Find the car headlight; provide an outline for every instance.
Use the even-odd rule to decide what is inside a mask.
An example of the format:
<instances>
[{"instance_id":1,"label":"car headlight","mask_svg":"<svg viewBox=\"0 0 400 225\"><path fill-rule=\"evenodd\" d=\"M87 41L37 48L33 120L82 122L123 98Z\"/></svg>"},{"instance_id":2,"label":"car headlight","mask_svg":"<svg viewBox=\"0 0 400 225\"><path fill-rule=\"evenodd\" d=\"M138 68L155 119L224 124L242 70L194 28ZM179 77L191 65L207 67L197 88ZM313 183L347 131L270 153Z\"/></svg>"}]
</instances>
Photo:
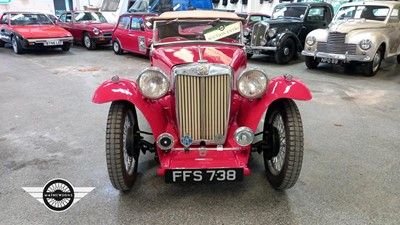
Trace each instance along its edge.
<instances>
[{"instance_id":1,"label":"car headlight","mask_svg":"<svg viewBox=\"0 0 400 225\"><path fill-rule=\"evenodd\" d=\"M170 83L169 79L165 73L161 70L159 68L153 67L149 67L151 68L147 68L141 72L137 80L138 86L141 93L146 97L152 99L157 99L162 97L168 92Z\"/></svg>"},{"instance_id":2,"label":"car headlight","mask_svg":"<svg viewBox=\"0 0 400 225\"><path fill-rule=\"evenodd\" d=\"M268 30L267 33L268 37L272 38L273 37L274 37L277 31L277 28L272 28Z\"/></svg>"},{"instance_id":3,"label":"car headlight","mask_svg":"<svg viewBox=\"0 0 400 225\"><path fill-rule=\"evenodd\" d=\"M307 36L306 40L306 44L311 46L315 44L316 40L314 36Z\"/></svg>"},{"instance_id":4,"label":"car headlight","mask_svg":"<svg viewBox=\"0 0 400 225\"><path fill-rule=\"evenodd\" d=\"M101 32L100 31L98 28L94 28L93 31L94 34L97 35Z\"/></svg>"},{"instance_id":5,"label":"car headlight","mask_svg":"<svg viewBox=\"0 0 400 225\"><path fill-rule=\"evenodd\" d=\"M267 44L267 40L265 38L261 38L260 41L260 45L263 46Z\"/></svg>"},{"instance_id":6,"label":"car headlight","mask_svg":"<svg viewBox=\"0 0 400 225\"><path fill-rule=\"evenodd\" d=\"M246 28L243 33L244 36L249 36L251 32L251 29L250 28Z\"/></svg>"},{"instance_id":7,"label":"car headlight","mask_svg":"<svg viewBox=\"0 0 400 225\"><path fill-rule=\"evenodd\" d=\"M239 76L237 82L237 89L240 94L242 96L251 100L263 96L267 89L268 85L269 82L268 77L262 70L256 69L250 69L242 72Z\"/></svg>"},{"instance_id":8,"label":"car headlight","mask_svg":"<svg viewBox=\"0 0 400 225\"><path fill-rule=\"evenodd\" d=\"M370 49L372 45L372 42L368 39L364 39L362 40L361 40L359 45L361 49L366 50Z\"/></svg>"}]
</instances>

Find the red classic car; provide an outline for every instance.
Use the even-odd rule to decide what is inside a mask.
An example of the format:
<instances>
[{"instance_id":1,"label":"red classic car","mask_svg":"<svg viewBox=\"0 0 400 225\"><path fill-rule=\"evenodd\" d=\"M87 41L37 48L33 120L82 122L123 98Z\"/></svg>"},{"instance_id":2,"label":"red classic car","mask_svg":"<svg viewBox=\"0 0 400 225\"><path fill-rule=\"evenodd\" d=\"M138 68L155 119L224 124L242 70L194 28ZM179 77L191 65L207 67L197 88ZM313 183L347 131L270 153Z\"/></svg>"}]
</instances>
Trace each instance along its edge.
<instances>
[{"instance_id":1,"label":"red classic car","mask_svg":"<svg viewBox=\"0 0 400 225\"><path fill-rule=\"evenodd\" d=\"M303 128L299 111L293 99L300 100L309 100L313 97L307 87L299 80L288 74L271 79L260 69L247 68L247 60L242 37L242 19L233 13L212 11L184 11L182 12L167 12L152 18L154 33L150 65L141 72L136 81L114 77L104 82L96 91L93 98L94 103L112 102L108 116L106 130L106 154L108 170L111 182L117 190L129 190L135 182L140 155L147 152L154 152L160 163L158 175L165 176L166 183L187 182L240 181L250 173L248 162L251 152L257 152L263 155L267 177L274 188L283 189L292 187L296 182L300 172L303 158ZM140 131L136 109L142 112L152 132ZM156 141L151 143L143 139L142 135L152 135ZM255 133L260 121L262 121L263 132ZM262 137L261 141L255 142L254 137L258 135Z\"/></svg>"},{"instance_id":2,"label":"red classic car","mask_svg":"<svg viewBox=\"0 0 400 225\"><path fill-rule=\"evenodd\" d=\"M49 18L49 17L42 13L26 12L5 12L0 17L0 47L3 47L7 43L11 43L14 51L16 54L20 54L24 52L24 49L49 48L60 48L64 51L69 51L73 39L71 33L66 30L55 25Z\"/></svg>"},{"instance_id":3,"label":"red classic car","mask_svg":"<svg viewBox=\"0 0 400 225\"><path fill-rule=\"evenodd\" d=\"M124 14L119 17L118 23L116 28L113 33L112 39L113 49L116 54L121 54L125 51L146 55L150 54L149 53L149 47L152 43L153 31L151 28L151 23L146 22L146 18L155 16L158 14L129 13L131 14Z\"/></svg>"},{"instance_id":4,"label":"red classic car","mask_svg":"<svg viewBox=\"0 0 400 225\"><path fill-rule=\"evenodd\" d=\"M247 28L248 29L252 30L255 23L262 21L267 21L271 18L269 15L261 13L253 12L248 13L242 12L241 13L237 13L238 16L241 17L245 20L243 24L243 28L245 32Z\"/></svg>"},{"instance_id":5,"label":"red classic car","mask_svg":"<svg viewBox=\"0 0 400 225\"><path fill-rule=\"evenodd\" d=\"M86 48L90 50L95 49L99 45L103 45L110 44L112 33L116 24L108 23L104 16L99 12L72 11L68 11L61 14L59 19L56 24L66 29L72 33L75 42L82 43Z\"/></svg>"}]
</instances>

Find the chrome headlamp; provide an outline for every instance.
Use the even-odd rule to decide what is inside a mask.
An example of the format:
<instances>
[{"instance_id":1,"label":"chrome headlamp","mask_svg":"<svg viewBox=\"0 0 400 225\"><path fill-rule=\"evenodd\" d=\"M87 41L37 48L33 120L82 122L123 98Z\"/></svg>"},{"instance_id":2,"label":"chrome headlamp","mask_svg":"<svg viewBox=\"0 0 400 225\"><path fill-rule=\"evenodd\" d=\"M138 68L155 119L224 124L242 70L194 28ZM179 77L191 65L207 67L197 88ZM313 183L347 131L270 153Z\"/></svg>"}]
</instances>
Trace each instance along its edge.
<instances>
[{"instance_id":1,"label":"chrome headlamp","mask_svg":"<svg viewBox=\"0 0 400 225\"><path fill-rule=\"evenodd\" d=\"M359 45L362 50L367 50L371 48L372 44L372 42L368 39L364 39L360 41Z\"/></svg>"},{"instance_id":2,"label":"chrome headlamp","mask_svg":"<svg viewBox=\"0 0 400 225\"><path fill-rule=\"evenodd\" d=\"M249 36L251 31L251 29L250 28L246 28L243 32L244 37L245 36Z\"/></svg>"},{"instance_id":3,"label":"chrome headlamp","mask_svg":"<svg viewBox=\"0 0 400 225\"><path fill-rule=\"evenodd\" d=\"M95 35L99 35L100 34L100 30L98 28L94 28L93 31L93 32Z\"/></svg>"},{"instance_id":4,"label":"chrome headlamp","mask_svg":"<svg viewBox=\"0 0 400 225\"><path fill-rule=\"evenodd\" d=\"M239 76L237 80L237 89L240 94L242 96L251 100L263 96L267 89L269 81L268 77L262 70L256 69L247 69L249 70L244 70Z\"/></svg>"},{"instance_id":5,"label":"chrome headlamp","mask_svg":"<svg viewBox=\"0 0 400 225\"><path fill-rule=\"evenodd\" d=\"M260 39L260 45L263 46L267 44L267 41L264 37Z\"/></svg>"},{"instance_id":6,"label":"chrome headlamp","mask_svg":"<svg viewBox=\"0 0 400 225\"><path fill-rule=\"evenodd\" d=\"M277 29L278 28L272 28L268 30L267 33L268 37L272 38L273 37L276 35Z\"/></svg>"},{"instance_id":7,"label":"chrome headlamp","mask_svg":"<svg viewBox=\"0 0 400 225\"><path fill-rule=\"evenodd\" d=\"M313 36L307 36L306 40L306 44L310 46L314 45L316 42L316 38Z\"/></svg>"},{"instance_id":8,"label":"chrome headlamp","mask_svg":"<svg viewBox=\"0 0 400 225\"><path fill-rule=\"evenodd\" d=\"M167 76L163 71L156 67L149 67L151 68L147 68L141 72L137 80L138 86L141 93L146 97L150 99L157 99L162 97L168 92L170 84L169 78Z\"/></svg>"}]
</instances>

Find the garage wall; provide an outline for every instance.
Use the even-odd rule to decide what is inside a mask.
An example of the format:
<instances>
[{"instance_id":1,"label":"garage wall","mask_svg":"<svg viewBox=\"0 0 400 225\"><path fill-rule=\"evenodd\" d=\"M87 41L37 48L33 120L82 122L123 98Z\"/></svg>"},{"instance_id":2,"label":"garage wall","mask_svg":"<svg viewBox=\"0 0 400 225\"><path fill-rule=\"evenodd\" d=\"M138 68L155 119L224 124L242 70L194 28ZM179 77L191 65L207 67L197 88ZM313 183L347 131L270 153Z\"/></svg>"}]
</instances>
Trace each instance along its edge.
<instances>
[{"instance_id":1,"label":"garage wall","mask_svg":"<svg viewBox=\"0 0 400 225\"><path fill-rule=\"evenodd\" d=\"M53 0L12 0L10 4L2 5L0 5L0 13L4 12L5 11L30 11L49 12L54 13L54 5ZM80 4L80 2L87 1L89 0L87 0L73 0L73 7L78 9L79 8L84 7L82 6L86 4ZM94 0L90 0L91 1L96 1Z\"/></svg>"},{"instance_id":2,"label":"garage wall","mask_svg":"<svg viewBox=\"0 0 400 225\"><path fill-rule=\"evenodd\" d=\"M273 0L271 4L268 0L264 0L262 4L261 5L260 0L248 0L247 6L242 4L242 0L237 0L239 1L235 4L230 3L230 0L227 1L227 6L222 6L223 0L219 0L221 1L219 3L214 5L214 8L219 9L231 10L235 10L235 12L263 12L261 13L271 14L272 10L275 5L279 4L279 0Z\"/></svg>"}]
</instances>

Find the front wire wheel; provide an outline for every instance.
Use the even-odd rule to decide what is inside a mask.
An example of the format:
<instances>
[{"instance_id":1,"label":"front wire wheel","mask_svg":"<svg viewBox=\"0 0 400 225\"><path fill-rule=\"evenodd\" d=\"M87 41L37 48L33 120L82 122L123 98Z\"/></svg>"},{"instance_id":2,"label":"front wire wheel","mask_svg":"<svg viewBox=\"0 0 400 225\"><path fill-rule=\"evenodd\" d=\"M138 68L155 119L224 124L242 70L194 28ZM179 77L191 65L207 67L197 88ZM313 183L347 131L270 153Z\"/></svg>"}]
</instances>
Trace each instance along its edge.
<instances>
[{"instance_id":1,"label":"front wire wheel","mask_svg":"<svg viewBox=\"0 0 400 225\"><path fill-rule=\"evenodd\" d=\"M137 117L135 107L125 102L121 102L113 102L110 107L107 123L106 134L106 155L108 171L111 183L117 189L121 191L126 191L131 189L136 179L137 173L140 150L137 136L139 130Z\"/></svg>"},{"instance_id":2,"label":"front wire wheel","mask_svg":"<svg viewBox=\"0 0 400 225\"><path fill-rule=\"evenodd\" d=\"M303 157L303 131L302 122L299 111L294 101L290 99L284 99L276 102L269 107L265 120L264 127L264 131L268 131L269 137L264 137L264 141L269 142L268 145L271 147L263 152L265 166L267 177L273 187L277 189L287 189L292 187L297 182L301 169Z\"/></svg>"}]
</instances>

